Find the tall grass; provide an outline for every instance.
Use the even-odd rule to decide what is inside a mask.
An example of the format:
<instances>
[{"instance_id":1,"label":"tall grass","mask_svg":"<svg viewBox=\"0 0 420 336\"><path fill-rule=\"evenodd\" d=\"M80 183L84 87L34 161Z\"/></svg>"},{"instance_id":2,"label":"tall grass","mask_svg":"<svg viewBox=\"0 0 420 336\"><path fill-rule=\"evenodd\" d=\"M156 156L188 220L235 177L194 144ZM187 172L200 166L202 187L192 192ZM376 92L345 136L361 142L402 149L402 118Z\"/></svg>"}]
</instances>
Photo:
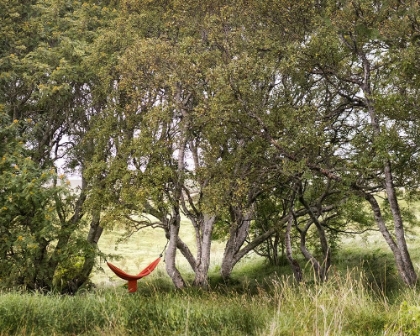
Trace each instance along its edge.
<instances>
[{"instance_id":1,"label":"tall grass","mask_svg":"<svg viewBox=\"0 0 420 336\"><path fill-rule=\"evenodd\" d=\"M277 309L265 331L265 335L383 335L387 328L388 324L393 323L394 315L400 309L396 306L390 306L386 298L367 288L367 283L361 274L356 275L349 272L345 277L335 276L326 283L320 284L302 284L298 286L291 285L288 281L278 283L275 287L275 297L277 301Z\"/></svg>"},{"instance_id":2,"label":"tall grass","mask_svg":"<svg viewBox=\"0 0 420 336\"><path fill-rule=\"evenodd\" d=\"M110 288L81 293L73 297L67 296L32 294L23 294L16 292L3 292L0 297L0 335L242 335L392 335L409 334L410 330L417 330L417 324L407 329L401 322L407 320L412 320L412 316L420 318L420 310L414 309L418 298L418 291L411 289L401 290L398 295L400 299L390 303L386 296L373 289L363 273L352 271L344 275L336 274L326 283L320 284L315 282L297 285L288 277L278 277L271 280L271 286L264 286L254 283L251 291L245 290L250 283L242 283L243 291L234 290L222 284L209 291L205 291L189 288L183 291L174 291L167 281L158 278L141 284L137 293L129 294L124 287ZM401 302L405 302L406 311L401 309Z\"/></svg>"},{"instance_id":3,"label":"tall grass","mask_svg":"<svg viewBox=\"0 0 420 336\"><path fill-rule=\"evenodd\" d=\"M0 307L0 335L255 335L260 326L264 324L269 309L267 305L256 307L248 297L241 295L219 295L209 292L161 292L156 287L141 294L129 294L123 289L111 289L78 295L74 297L46 296L36 294L2 293Z\"/></svg>"},{"instance_id":4,"label":"tall grass","mask_svg":"<svg viewBox=\"0 0 420 336\"><path fill-rule=\"evenodd\" d=\"M130 295L124 286L125 282L115 276L105 266L103 271L96 271L93 280L97 285L97 289L82 291L75 296L43 295L38 293L0 292L0 335L122 335L232 335L279 336L296 335L420 335L420 316L419 293L417 289L408 289L401 285L390 253L370 241L365 247L362 242L342 248L339 255L334 256L334 266L326 283L319 283L311 278L309 269L305 270L306 283L299 284L293 283L288 266L276 267L270 266L251 256L242 261L235 269L232 280L227 284L223 282L217 272L222 246L216 244L212 254L212 267L210 277L211 289L206 291L189 288L182 291L175 291L161 263L152 274L139 282L139 291ZM116 239L114 234L105 235L100 248L107 253L119 253L125 257L115 262L128 272L136 273L158 255L166 242L159 240L160 234L152 230L139 233L120 245L116 252L113 247ZM187 280L192 276L189 266L180 259L179 266Z\"/></svg>"}]
</instances>

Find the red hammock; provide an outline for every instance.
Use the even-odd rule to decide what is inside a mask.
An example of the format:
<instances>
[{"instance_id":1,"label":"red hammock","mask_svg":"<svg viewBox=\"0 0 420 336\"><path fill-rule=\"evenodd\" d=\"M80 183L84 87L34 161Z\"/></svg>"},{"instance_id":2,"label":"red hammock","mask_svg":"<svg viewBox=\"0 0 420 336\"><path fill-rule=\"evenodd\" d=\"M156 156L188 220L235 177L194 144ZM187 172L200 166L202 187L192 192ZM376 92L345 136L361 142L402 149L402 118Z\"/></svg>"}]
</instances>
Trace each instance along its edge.
<instances>
[{"instance_id":1,"label":"red hammock","mask_svg":"<svg viewBox=\"0 0 420 336\"><path fill-rule=\"evenodd\" d=\"M138 280L150 274L156 267L160 261L162 257L159 257L137 275L132 275L128 274L109 262L107 262L108 267L120 278L128 281L128 290L131 294L137 291L137 280Z\"/></svg>"}]
</instances>

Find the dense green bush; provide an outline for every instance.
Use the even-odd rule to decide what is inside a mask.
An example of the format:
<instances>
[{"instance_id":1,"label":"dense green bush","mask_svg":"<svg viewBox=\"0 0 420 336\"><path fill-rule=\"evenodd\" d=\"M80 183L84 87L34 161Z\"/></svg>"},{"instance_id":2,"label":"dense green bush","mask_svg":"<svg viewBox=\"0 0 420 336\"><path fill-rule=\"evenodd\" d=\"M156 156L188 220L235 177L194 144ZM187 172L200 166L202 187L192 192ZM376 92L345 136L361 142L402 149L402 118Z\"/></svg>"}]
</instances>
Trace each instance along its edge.
<instances>
[{"instance_id":1,"label":"dense green bush","mask_svg":"<svg viewBox=\"0 0 420 336\"><path fill-rule=\"evenodd\" d=\"M29 140L20 134L22 128L34 127L31 120L12 120L2 111L0 105L0 288L23 288L31 290L60 290L81 271L89 249L86 238L82 236L81 228L85 223L83 219L72 216L74 202L77 196L68 189L64 175L58 176L53 167L45 168L33 160L31 152L27 149Z\"/></svg>"}]
</instances>

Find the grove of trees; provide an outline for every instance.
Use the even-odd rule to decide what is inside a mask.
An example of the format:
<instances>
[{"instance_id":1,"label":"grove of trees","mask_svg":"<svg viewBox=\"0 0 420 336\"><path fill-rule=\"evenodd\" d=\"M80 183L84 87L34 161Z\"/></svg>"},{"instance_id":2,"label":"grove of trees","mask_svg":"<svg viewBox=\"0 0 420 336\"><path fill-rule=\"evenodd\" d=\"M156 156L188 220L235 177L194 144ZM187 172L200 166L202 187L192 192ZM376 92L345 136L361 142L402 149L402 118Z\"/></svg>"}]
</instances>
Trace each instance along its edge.
<instances>
[{"instance_id":1,"label":"grove of trees","mask_svg":"<svg viewBox=\"0 0 420 336\"><path fill-rule=\"evenodd\" d=\"M222 238L225 244L220 276L227 280L236 264L253 249L276 264L284 257L289 263L296 281L303 281L302 259L311 265L318 281L326 281L342 235L378 229L393 255L400 279L408 286L416 286L418 277L407 246L406 231L417 221L410 205L419 197L420 113L420 6L417 1L378 0L266 0L196 1L190 0L9 0L0 2L0 280L2 286L73 293L88 280L98 256L97 244L104 228L118 221L129 232L155 226L169 242L166 251L166 270L177 289L187 284L175 261L178 253L185 257L195 275L193 286L207 287L212 239ZM180 226L187 223L194 228L196 246L188 246L179 235ZM80 174L83 183L76 193L67 188L65 174Z\"/></svg>"}]
</instances>

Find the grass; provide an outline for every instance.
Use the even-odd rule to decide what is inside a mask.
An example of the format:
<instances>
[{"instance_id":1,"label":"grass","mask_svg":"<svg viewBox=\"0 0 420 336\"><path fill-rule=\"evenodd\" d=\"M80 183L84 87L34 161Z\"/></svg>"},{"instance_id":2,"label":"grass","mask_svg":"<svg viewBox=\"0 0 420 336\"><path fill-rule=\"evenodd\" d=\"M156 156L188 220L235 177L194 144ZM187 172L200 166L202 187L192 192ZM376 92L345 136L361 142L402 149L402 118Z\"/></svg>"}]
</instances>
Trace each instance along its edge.
<instances>
[{"instance_id":1,"label":"grass","mask_svg":"<svg viewBox=\"0 0 420 336\"><path fill-rule=\"evenodd\" d=\"M14 292L2 293L0 304L0 335L259 335L398 335L400 303L390 304L386 297L371 290L362 273L348 272L346 277L335 274L326 284L302 284L297 286L287 277L279 277L271 280L271 288L255 287L259 290L251 294L245 291L239 292L219 283L218 290L206 291L189 288L181 292L175 291L165 280L159 279L142 284L141 290L134 294L130 294L122 287L111 287L90 292L82 292L74 296L42 295L37 293L25 294ZM400 292L399 297L409 305L415 305L418 298L418 291L406 289Z\"/></svg>"},{"instance_id":2,"label":"grass","mask_svg":"<svg viewBox=\"0 0 420 336\"><path fill-rule=\"evenodd\" d=\"M250 304L247 296L234 294L221 296L215 293L194 291L186 292L163 291L152 286L141 294L129 294L122 288L100 290L94 293L83 293L73 297L47 296L36 294L3 293L0 305L0 329L3 335L150 335L216 335L216 330L218 335L253 335L258 328L264 323L265 314L261 314L261 310L269 312L269 307L265 306L258 309L254 305Z\"/></svg>"},{"instance_id":3,"label":"grass","mask_svg":"<svg viewBox=\"0 0 420 336\"><path fill-rule=\"evenodd\" d=\"M217 273L223 250L222 244L215 242L212 251L212 263L210 275L211 290L205 291L190 287L182 291L175 291L161 263L151 275L139 281L138 293L128 294L123 281L106 268L96 270L92 278L97 287L91 291L81 291L74 296L42 295L38 293L2 292L0 296L0 335L201 335L253 335L257 336L276 335L419 335L420 329L419 290L405 288L401 283L395 270L392 256L387 250L381 240L373 235L359 241L346 241L335 256L328 283L319 284L312 279L309 267L305 269L306 282L296 285L292 280L288 266L272 267L253 254L245 259L234 269L231 283L225 284ZM124 258L112 261L128 272L137 273L160 253L166 242L158 230L146 230L134 235L115 250L116 234L106 233L99 244L103 252L121 254ZM192 276L189 267L181 258L177 261L182 272L188 278ZM410 248L414 249L418 243L413 235ZM190 231L181 232L186 240L192 236ZM420 260L415 253L415 263Z\"/></svg>"}]
</instances>

